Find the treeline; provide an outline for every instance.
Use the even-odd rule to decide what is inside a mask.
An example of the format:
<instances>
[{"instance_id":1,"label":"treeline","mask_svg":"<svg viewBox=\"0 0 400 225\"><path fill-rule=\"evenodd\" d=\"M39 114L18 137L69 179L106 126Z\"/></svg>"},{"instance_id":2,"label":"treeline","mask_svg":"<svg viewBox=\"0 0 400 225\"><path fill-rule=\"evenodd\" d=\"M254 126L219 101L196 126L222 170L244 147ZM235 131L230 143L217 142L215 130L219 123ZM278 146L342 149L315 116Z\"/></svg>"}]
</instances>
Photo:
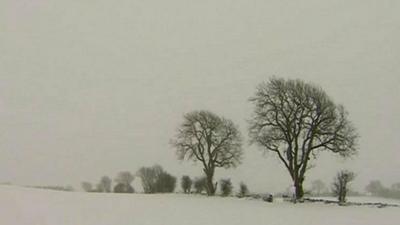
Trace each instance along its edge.
<instances>
[{"instance_id":1,"label":"treeline","mask_svg":"<svg viewBox=\"0 0 400 225\"><path fill-rule=\"evenodd\" d=\"M185 194L189 194L194 193L199 194L208 193L206 192L207 184L207 178L205 177L196 178L193 180L188 176L186 175L181 178L181 187L183 191ZM219 184L221 196L228 196L232 195L233 191L233 185L230 179L221 179L220 182L220 186ZM238 194L236 195L239 197L244 197L249 195L249 192L247 187L243 182L241 183L240 184L240 190ZM217 189L218 183L219 182L215 183L215 189Z\"/></svg>"},{"instance_id":2,"label":"treeline","mask_svg":"<svg viewBox=\"0 0 400 225\"><path fill-rule=\"evenodd\" d=\"M113 181L109 176L103 176L96 185L86 181L81 183L82 189L87 192L104 193L137 193L131 183L137 178L140 178L143 192L148 194L157 193L170 193L174 192L176 188L177 178L167 172L159 165L155 165L151 167L142 167L134 174L128 171L119 172ZM207 177L199 177L192 179L189 175L185 175L180 178L180 183L183 193L188 194L206 194L207 184ZM233 185L230 179L221 179L219 182L215 183L215 188L219 187L221 196L229 196L233 195ZM247 185L241 182L236 197L251 197Z\"/></svg>"},{"instance_id":3,"label":"treeline","mask_svg":"<svg viewBox=\"0 0 400 225\"><path fill-rule=\"evenodd\" d=\"M372 180L366 187L366 191L372 195L372 196L390 198L395 198L400 199L400 182L398 183L392 184L391 187L387 187L382 184L379 180Z\"/></svg>"},{"instance_id":4,"label":"treeline","mask_svg":"<svg viewBox=\"0 0 400 225\"><path fill-rule=\"evenodd\" d=\"M144 193L170 193L174 191L176 186L176 178L167 172L159 165L155 165L151 167L142 167L134 174L128 171L123 171L119 173L114 180L114 185L112 184L113 182L111 178L107 176L103 176L100 180L98 184L93 185L89 182L82 182L81 186L86 192L121 193L135 193L135 189L132 185L132 183L136 177L140 178L142 185Z\"/></svg>"}]
</instances>

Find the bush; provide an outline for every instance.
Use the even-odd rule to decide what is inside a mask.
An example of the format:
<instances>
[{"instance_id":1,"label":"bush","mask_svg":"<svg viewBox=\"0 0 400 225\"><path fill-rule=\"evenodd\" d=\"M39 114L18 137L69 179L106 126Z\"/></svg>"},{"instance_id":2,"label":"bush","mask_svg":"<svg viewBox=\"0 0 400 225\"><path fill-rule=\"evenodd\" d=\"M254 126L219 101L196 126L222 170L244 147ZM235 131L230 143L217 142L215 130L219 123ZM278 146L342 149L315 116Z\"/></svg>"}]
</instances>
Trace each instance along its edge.
<instances>
[{"instance_id":1,"label":"bush","mask_svg":"<svg viewBox=\"0 0 400 225\"><path fill-rule=\"evenodd\" d=\"M206 186L206 177L202 177L200 178L196 178L194 182L194 186L196 193L201 193L205 190Z\"/></svg>"},{"instance_id":2,"label":"bush","mask_svg":"<svg viewBox=\"0 0 400 225\"><path fill-rule=\"evenodd\" d=\"M144 192L147 193L164 193L173 192L175 188L176 184L176 178L168 173L164 171L162 167L158 165L154 165L153 167L144 167L140 168L137 174L141 179Z\"/></svg>"},{"instance_id":3,"label":"bush","mask_svg":"<svg viewBox=\"0 0 400 225\"><path fill-rule=\"evenodd\" d=\"M220 184L221 194L223 196L227 196L231 194L232 192L233 187L230 179L221 179L221 186Z\"/></svg>"},{"instance_id":4,"label":"bush","mask_svg":"<svg viewBox=\"0 0 400 225\"><path fill-rule=\"evenodd\" d=\"M135 191L133 187L129 184L118 183L114 188L114 190L113 188L114 193L134 193Z\"/></svg>"},{"instance_id":5,"label":"bush","mask_svg":"<svg viewBox=\"0 0 400 225\"><path fill-rule=\"evenodd\" d=\"M242 197L244 197L249 195L249 191L246 184L243 182L241 182L239 188L239 195L237 196Z\"/></svg>"},{"instance_id":6,"label":"bush","mask_svg":"<svg viewBox=\"0 0 400 225\"><path fill-rule=\"evenodd\" d=\"M134 175L127 171L123 171L122 173L121 171L115 179L116 184L117 183L114 188L114 192L117 193L134 193L135 191L131 184L132 183L134 179Z\"/></svg>"},{"instance_id":7,"label":"bush","mask_svg":"<svg viewBox=\"0 0 400 225\"><path fill-rule=\"evenodd\" d=\"M193 183L191 178L190 177L185 175L181 179L181 185L182 189L184 192L185 193L190 193L191 191L192 183Z\"/></svg>"},{"instance_id":8,"label":"bush","mask_svg":"<svg viewBox=\"0 0 400 225\"><path fill-rule=\"evenodd\" d=\"M158 176L158 178L155 185L156 185L155 192L158 193L171 193L174 191L176 184L176 177L175 177L164 171Z\"/></svg>"},{"instance_id":9,"label":"bush","mask_svg":"<svg viewBox=\"0 0 400 225\"><path fill-rule=\"evenodd\" d=\"M92 192L93 190L92 184L88 182L82 182L81 185L84 191L88 192Z\"/></svg>"}]
</instances>

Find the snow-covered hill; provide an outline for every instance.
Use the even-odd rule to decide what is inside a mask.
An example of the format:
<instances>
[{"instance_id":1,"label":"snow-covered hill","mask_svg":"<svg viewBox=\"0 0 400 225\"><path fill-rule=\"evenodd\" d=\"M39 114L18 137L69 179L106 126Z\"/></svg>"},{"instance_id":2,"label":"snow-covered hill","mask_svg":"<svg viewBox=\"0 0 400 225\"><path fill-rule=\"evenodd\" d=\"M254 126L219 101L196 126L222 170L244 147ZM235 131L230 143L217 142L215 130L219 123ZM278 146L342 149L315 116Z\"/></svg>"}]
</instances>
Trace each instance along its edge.
<instances>
[{"instance_id":1,"label":"snow-covered hill","mask_svg":"<svg viewBox=\"0 0 400 225\"><path fill-rule=\"evenodd\" d=\"M390 225L399 224L399 218L400 208L381 208L361 206L340 207L335 205L327 205L320 203L293 204L286 202L278 201L271 204L262 201L231 198L214 197L210 198L196 195L165 194L159 195L129 194L113 194L79 193L42 190L0 185L0 224L5 225L112 225L181 225L200 225L215 224L222 225L226 224L233 225L269 224L274 225L348 225L355 224L366 225L371 224Z\"/></svg>"}]
</instances>

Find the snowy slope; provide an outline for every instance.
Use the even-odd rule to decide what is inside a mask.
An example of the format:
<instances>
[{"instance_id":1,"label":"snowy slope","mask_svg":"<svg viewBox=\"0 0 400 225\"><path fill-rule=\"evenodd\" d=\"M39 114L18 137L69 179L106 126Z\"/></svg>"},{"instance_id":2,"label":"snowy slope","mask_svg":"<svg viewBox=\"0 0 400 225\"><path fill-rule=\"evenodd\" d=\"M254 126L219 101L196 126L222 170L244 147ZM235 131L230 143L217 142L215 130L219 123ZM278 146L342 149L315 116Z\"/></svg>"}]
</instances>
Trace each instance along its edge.
<instances>
[{"instance_id":1,"label":"snowy slope","mask_svg":"<svg viewBox=\"0 0 400 225\"><path fill-rule=\"evenodd\" d=\"M147 225L199 225L214 224L225 225L261 224L282 225L286 224L297 225L330 225L341 224L346 225L355 224L366 225L379 224L383 225L398 224L400 208L378 208L353 206L349 207L339 207L335 205L327 205L318 203L292 204L286 202L266 203L261 201L218 197L209 198L201 196L190 196L175 194L153 195L135 194L131 195L117 194L73 193L31 189L9 186L0 186L0 224L5 225L107 225L126 225L130 224Z\"/></svg>"}]
</instances>

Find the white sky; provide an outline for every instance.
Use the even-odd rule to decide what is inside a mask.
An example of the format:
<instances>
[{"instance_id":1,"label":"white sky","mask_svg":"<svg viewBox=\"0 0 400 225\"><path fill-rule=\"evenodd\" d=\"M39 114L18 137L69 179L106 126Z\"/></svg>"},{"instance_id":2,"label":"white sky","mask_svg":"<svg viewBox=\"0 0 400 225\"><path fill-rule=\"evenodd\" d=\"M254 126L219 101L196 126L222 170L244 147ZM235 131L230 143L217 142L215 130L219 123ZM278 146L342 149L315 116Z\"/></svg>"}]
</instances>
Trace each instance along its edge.
<instances>
[{"instance_id":1,"label":"white sky","mask_svg":"<svg viewBox=\"0 0 400 225\"><path fill-rule=\"evenodd\" d=\"M0 0L0 182L8 181L20 184L71 184L78 188L82 180L97 181L103 175L115 176L118 171L127 170L134 172L140 167L159 163L168 171L179 176L186 174L199 177L202 168L190 162L178 162L169 141L174 135L184 113L196 109L211 110L240 124L243 136L247 137L247 121L253 108L247 100L255 92L255 86L273 75L290 78L299 78L321 85L336 102L344 104L361 135L359 155L352 160L344 161L332 155L324 154L307 176L308 181L320 178L330 183L336 171L342 168L353 169L358 175L354 186L361 190L370 179L380 179L387 185L400 181L400 156L398 140L400 136L400 107L399 103L400 73L400 2L396 0L283 1L183 0L156 1L152 0L140 1L127 0L109 1L70 0L66 1L34 0ZM261 151L246 143L244 164L233 170L217 170L217 178L224 176L233 178L235 184L242 180L248 183L250 189L260 191L280 191L289 184L289 176L274 156L262 157Z\"/></svg>"}]
</instances>

